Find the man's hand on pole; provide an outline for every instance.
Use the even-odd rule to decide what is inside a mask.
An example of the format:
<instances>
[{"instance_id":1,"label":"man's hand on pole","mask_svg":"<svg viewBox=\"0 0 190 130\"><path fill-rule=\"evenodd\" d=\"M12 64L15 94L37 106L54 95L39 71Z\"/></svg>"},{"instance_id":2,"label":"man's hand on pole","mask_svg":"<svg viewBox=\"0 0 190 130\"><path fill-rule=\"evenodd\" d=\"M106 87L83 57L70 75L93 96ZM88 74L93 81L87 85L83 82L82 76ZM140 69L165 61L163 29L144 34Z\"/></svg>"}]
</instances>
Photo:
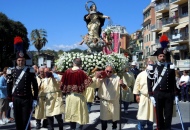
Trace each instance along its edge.
<instances>
[{"instance_id":1,"label":"man's hand on pole","mask_svg":"<svg viewBox=\"0 0 190 130\"><path fill-rule=\"evenodd\" d=\"M150 96L150 99L154 107L156 106L156 102L154 97L152 96Z\"/></svg>"}]
</instances>

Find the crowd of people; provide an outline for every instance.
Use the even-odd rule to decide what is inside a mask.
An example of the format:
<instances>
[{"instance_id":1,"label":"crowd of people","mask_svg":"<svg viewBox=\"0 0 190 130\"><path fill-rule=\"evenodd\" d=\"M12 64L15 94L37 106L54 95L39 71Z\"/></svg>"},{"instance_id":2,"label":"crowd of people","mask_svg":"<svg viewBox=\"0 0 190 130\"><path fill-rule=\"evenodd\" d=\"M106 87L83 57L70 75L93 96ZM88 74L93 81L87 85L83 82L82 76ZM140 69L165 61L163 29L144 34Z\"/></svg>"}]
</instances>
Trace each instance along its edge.
<instances>
[{"instance_id":1,"label":"crowd of people","mask_svg":"<svg viewBox=\"0 0 190 130\"><path fill-rule=\"evenodd\" d=\"M40 129L42 127L48 128L48 130L54 130L54 116L58 122L59 130L63 130L63 122L69 122L71 130L82 130L83 126L89 122L89 114L91 111L91 107L96 98L98 97L100 104L100 117L102 130L107 130L107 121L111 119L113 130L117 130L117 124L120 119L120 89L121 91L121 100L124 107L124 113L128 115L128 107L130 103L136 101L139 105L137 116L139 122L138 129L143 130L146 124L150 130L153 130L153 123L156 122L158 130L169 130L171 127L173 104L174 96L176 101L178 98L180 89L181 93L181 102L189 102L189 91L190 79L188 71L184 70L182 75L179 70L174 68L173 64L166 62L164 53L158 50L156 55L157 57L157 61L149 56L146 62L146 68L141 73L137 68L135 62L132 61L131 68L127 67L125 71L119 77L114 71L114 67L111 65L106 65L105 70L97 71L92 75L89 75L80 69L82 65L82 61L79 57L73 60L73 67L68 69L63 73L56 72L56 68L51 69L46 66L42 66L39 68L35 65L32 67L25 66L26 54L22 55L18 53L16 59L17 66L12 68L5 67L0 78L0 125L3 125L12 121L15 121L16 127L17 130L31 129L29 124L31 117L31 111L34 110L32 114L36 121L36 129ZM13 110L14 116L10 118L10 110Z\"/></svg>"}]
</instances>

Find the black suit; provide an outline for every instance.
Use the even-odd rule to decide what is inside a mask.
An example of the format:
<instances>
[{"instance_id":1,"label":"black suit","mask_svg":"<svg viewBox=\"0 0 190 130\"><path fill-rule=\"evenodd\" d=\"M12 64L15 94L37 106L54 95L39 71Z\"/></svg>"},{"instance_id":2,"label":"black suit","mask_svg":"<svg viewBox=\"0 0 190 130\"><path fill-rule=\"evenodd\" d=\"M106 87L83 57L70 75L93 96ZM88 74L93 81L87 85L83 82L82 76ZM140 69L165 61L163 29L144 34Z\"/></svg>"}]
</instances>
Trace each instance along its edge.
<instances>
[{"instance_id":1,"label":"black suit","mask_svg":"<svg viewBox=\"0 0 190 130\"><path fill-rule=\"evenodd\" d=\"M21 73L23 69L18 69L17 67L13 69L10 71L12 72L7 74L7 88L8 98L11 100L9 101L13 101L14 117L15 117L16 127L17 130L25 130L25 128L28 122L32 106L32 102L33 100L37 100L38 92L38 87L33 68L27 68L25 72L12 95L12 89L14 84ZM33 94L32 92L33 89ZM29 130L29 127L28 128Z\"/></svg>"},{"instance_id":2,"label":"black suit","mask_svg":"<svg viewBox=\"0 0 190 130\"><path fill-rule=\"evenodd\" d=\"M132 67L131 72L134 74L135 80L137 76L140 72L139 69L135 68L133 68Z\"/></svg>"},{"instance_id":3,"label":"black suit","mask_svg":"<svg viewBox=\"0 0 190 130\"><path fill-rule=\"evenodd\" d=\"M170 130L171 128L172 117L173 111L173 105L174 95L177 94L177 90L175 76L175 69L169 66L173 64L167 64L166 67L167 67L165 72L161 80L153 91L152 89L154 85L159 78L160 77L165 65L163 65L156 63L158 64L153 65L153 70L149 71L152 73L149 73L150 77L153 78L154 75L155 77L155 72L154 74L150 74L153 73L157 69L158 74L157 79L153 79L147 78L148 87L149 95L154 97L156 102L156 114L158 123L157 126L158 130Z\"/></svg>"}]
</instances>

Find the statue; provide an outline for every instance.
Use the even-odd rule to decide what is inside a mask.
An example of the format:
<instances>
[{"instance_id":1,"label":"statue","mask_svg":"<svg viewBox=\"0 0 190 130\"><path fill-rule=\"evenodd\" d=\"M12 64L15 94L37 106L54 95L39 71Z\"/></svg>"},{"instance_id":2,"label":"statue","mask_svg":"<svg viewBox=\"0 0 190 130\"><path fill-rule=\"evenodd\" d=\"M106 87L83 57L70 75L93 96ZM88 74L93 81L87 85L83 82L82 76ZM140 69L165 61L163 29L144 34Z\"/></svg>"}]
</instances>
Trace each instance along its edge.
<instances>
[{"instance_id":1,"label":"statue","mask_svg":"<svg viewBox=\"0 0 190 130\"><path fill-rule=\"evenodd\" d=\"M105 20L105 18L110 19L110 17L108 16L102 15L104 14L98 11L97 12L97 8L94 2L90 1L88 1L93 3L90 7L90 8L89 10L87 6L88 2L87 1L86 8L89 13L84 16L84 21L86 22L88 30L88 33L91 38L99 38L101 34L101 28L104 24Z\"/></svg>"},{"instance_id":2,"label":"statue","mask_svg":"<svg viewBox=\"0 0 190 130\"><path fill-rule=\"evenodd\" d=\"M94 2L90 1L88 1L86 4L86 8L89 13L84 16L84 21L86 22L88 30L88 34L87 34L83 37L83 41L79 44L81 45L85 42L88 47L89 47L89 52L92 53L90 52L94 53L92 52L98 52L102 51L102 48L107 45L106 44L104 40L100 37L102 28L103 24L104 26L105 19L110 19L110 17L108 16L102 15L104 14L98 11L97 12L97 8ZM92 4L89 9L87 4L89 3L89 2L93 3Z\"/></svg>"},{"instance_id":3,"label":"statue","mask_svg":"<svg viewBox=\"0 0 190 130\"><path fill-rule=\"evenodd\" d=\"M103 37L103 39L106 44L106 47L110 50L108 51L113 51L113 34L112 30L108 29L108 30L104 32Z\"/></svg>"}]
</instances>

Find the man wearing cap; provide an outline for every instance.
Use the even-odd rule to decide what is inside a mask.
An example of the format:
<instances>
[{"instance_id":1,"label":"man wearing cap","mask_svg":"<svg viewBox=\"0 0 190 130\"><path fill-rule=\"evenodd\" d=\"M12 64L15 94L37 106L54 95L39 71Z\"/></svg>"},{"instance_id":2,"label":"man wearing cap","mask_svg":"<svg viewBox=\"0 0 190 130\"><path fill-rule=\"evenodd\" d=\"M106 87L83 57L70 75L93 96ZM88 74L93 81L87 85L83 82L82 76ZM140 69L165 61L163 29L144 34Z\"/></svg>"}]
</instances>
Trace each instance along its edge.
<instances>
[{"instance_id":1,"label":"man wearing cap","mask_svg":"<svg viewBox=\"0 0 190 130\"><path fill-rule=\"evenodd\" d=\"M175 98L176 102L177 100L178 102L177 91L175 76L175 68L173 64L171 63L170 62L170 53L167 48L167 45L162 45L163 42L167 44L168 41L166 36L162 36L160 40L161 44L162 47L157 50L153 55L153 56L157 56L157 63L154 65L148 65L147 70L147 78L148 92L151 100L153 104L156 109L156 113L157 125L158 130L170 130L171 128L172 117L173 109L173 105L174 95L176 95ZM165 41L161 40L164 39Z\"/></svg>"},{"instance_id":2,"label":"man wearing cap","mask_svg":"<svg viewBox=\"0 0 190 130\"><path fill-rule=\"evenodd\" d=\"M131 71L134 75L135 78L135 80L137 76L140 72L138 68L137 70L136 63L134 60L131 64L131 68L132 66Z\"/></svg>"},{"instance_id":3,"label":"man wearing cap","mask_svg":"<svg viewBox=\"0 0 190 130\"><path fill-rule=\"evenodd\" d=\"M18 51L16 54L16 60L17 66L12 69L8 69L7 72L7 90L8 98L10 101L9 106L13 107L15 120L17 130L25 130L26 127L30 116L31 108L36 106L37 103L38 89L37 81L36 81L34 69L31 67L29 67L25 66L26 59L29 59L29 56L22 50L18 50ZM34 93L32 95L32 88ZM29 130L29 126L27 129Z\"/></svg>"}]
</instances>

